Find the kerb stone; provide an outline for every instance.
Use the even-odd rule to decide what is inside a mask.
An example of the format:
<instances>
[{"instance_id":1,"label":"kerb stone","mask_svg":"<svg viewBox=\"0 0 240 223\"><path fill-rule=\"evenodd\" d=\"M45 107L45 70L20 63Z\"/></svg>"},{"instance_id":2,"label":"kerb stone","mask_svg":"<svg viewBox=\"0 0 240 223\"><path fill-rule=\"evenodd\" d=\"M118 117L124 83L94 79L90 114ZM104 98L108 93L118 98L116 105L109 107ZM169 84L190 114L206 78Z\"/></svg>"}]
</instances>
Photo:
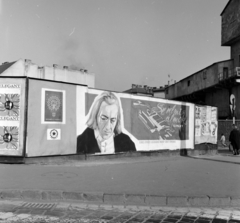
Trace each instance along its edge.
<instances>
[{"instance_id":1,"label":"kerb stone","mask_svg":"<svg viewBox=\"0 0 240 223\"><path fill-rule=\"evenodd\" d=\"M187 197L183 196L170 196L172 197L167 197L167 206L174 206L172 207L179 206L186 206L190 205L188 203Z\"/></svg>"},{"instance_id":2,"label":"kerb stone","mask_svg":"<svg viewBox=\"0 0 240 223\"><path fill-rule=\"evenodd\" d=\"M231 201L230 197L210 197L210 198L209 202L210 206L217 206L215 207L220 206L229 206L231 205Z\"/></svg>"},{"instance_id":3,"label":"kerb stone","mask_svg":"<svg viewBox=\"0 0 240 223\"><path fill-rule=\"evenodd\" d=\"M240 197L231 197L231 206L235 206L239 207L240 205Z\"/></svg>"},{"instance_id":4,"label":"kerb stone","mask_svg":"<svg viewBox=\"0 0 240 223\"><path fill-rule=\"evenodd\" d=\"M145 204L145 195L137 194L125 194L125 203L128 204Z\"/></svg>"},{"instance_id":5,"label":"kerb stone","mask_svg":"<svg viewBox=\"0 0 240 223\"><path fill-rule=\"evenodd\" d=\"M22 198L21 191L17 190L3 190L5 191L1 191L1 198L4 199L20 199Z\"/></svg>"},{"instance_id":6,"label":"kerb stone","mask_svg":"<svg viewBox=\"0 0 240 223\"><path fill-rule=\"evenodd\" d=\"M34 199L41 200L42 198L42 193L38 191L26 190L27 191L22 191L22 198L25 199Z\"/></svg>"},{"instance_id":7,"label":"kerb stone","mask_svg":"<svg viewBox=\"0 0 240 223\"><path fill-rule=\"evenodd\" d=\"M124 204L125 200L124 194L104 194L103 198L103 202L105 203L118 204Z\"/></svg>"},{"instance_id":8,"label":"kerb stone","mask_svg":"<svg viewBox=\"0 0 240 223\"><path fill-rule=\"evenodd\" d=\"M64 200L73 200L84 201L84 199L82 193L78 192L68 192L64 191L62 194Z\"/></svg>"},{"instance_id":9,"label":"kerb stone","mask_svg":"<svg viewBox=\"0 0 240 223\"><path fill-rule=\"evenodd\" d=\"M209 204L209 197L205 196L199 196L195 197L190 197L189 196L188 201L191 206L201 207L208 206Z\"/></svg>"},{"instance_id":10,"label":"kerb stone","mask_svg":"<svg viewBox=\"0 0 240 223\"><path fill-rule=\"evenodd\" d=\"M166 206L167 204L167 198L166 196L150 195L146 195L145 203L149 205Z\"/></svg>"}]
</instances>

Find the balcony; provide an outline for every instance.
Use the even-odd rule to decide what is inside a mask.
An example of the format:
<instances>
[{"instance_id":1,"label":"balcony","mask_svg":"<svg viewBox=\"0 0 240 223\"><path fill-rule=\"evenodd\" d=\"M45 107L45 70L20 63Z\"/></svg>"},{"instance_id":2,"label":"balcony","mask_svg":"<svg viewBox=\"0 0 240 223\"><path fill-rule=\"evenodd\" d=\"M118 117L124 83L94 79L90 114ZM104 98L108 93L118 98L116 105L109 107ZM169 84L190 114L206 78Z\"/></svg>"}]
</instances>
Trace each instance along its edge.
<instances>
[{"instance_id":1,"label":"balcony","mask_svg":"<svg viewBox=\"0 0 240 223\"><path fill-rule=\"evenodd\" d=\"M224 71L221 73L219 73L218 78L219 82L233 77L240 77L240 67L237 67L234 69Z\"/></svg>"},{"instance_id":2,"label":"balcony","mask_svg":"<svg viewBox=\"0 0 240 223\"><path fill-rule=\"evenodd\" d=\"M240 81L240 67L236 67L235 69L231 69L229 70L227 69L223 71L224 72L218 74L218 84L216 85L223 87L223 88L227 88L237 85Z\"/></svg>"}]
</instances>

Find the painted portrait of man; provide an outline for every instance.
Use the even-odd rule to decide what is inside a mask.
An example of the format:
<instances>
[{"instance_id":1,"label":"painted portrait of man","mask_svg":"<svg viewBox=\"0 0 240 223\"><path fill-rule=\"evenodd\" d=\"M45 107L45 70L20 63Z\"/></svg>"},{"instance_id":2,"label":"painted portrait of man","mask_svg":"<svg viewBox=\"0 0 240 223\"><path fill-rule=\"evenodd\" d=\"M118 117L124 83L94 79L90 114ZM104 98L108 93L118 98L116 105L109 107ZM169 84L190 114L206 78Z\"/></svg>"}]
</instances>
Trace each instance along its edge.
<instances>
[{"instance_id":1,"label":"painted portrait of man","mask_svg":"<svg viewBox=\"0 0 240 223\"><path fill-rule=\"evenodd\" d=\"M122 152L136 151L135 145L129 136L123 133L122 131L121 114L120 103L117 97L111 92L102 92L95 100L89 113L88 118L86 123L87 127L77 138L77 153L91 154L99 153L104 154L112 154Z\"/></svg>"}]
</instances>

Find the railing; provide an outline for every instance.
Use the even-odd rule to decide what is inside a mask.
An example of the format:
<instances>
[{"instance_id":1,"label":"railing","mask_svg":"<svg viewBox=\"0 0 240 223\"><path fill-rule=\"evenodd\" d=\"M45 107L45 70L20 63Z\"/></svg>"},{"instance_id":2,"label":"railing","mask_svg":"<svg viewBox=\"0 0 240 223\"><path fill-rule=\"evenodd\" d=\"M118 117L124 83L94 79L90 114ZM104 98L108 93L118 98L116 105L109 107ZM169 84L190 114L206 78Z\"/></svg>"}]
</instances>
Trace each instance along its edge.
<instances>
[{"instance_id":1,"label":"railing","mask_svg":"<svg viewBox=\"0 0 240 223\"><path fill-rule=\"evenodd\" d=\"M236 67L235 69L226 70L226 72L222 72L218 74L218 80L220 81L225 80L232 77L237 76L239 76L240 78L240 67Z\"/></svg>"}]
</instances>

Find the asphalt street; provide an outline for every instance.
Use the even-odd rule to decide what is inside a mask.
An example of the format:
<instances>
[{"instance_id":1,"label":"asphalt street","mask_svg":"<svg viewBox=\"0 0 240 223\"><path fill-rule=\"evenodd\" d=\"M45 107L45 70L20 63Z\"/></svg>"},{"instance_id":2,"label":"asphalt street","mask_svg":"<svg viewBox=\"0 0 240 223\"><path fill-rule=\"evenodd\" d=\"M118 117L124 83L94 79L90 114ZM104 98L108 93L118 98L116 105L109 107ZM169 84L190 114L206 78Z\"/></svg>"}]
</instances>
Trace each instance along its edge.
<instances>
[{"instance_id":1,"label":"asphalt street","mask_svg":"<svg viewBox=\"0 0 240 223\"><path fill-rule=\"evenodd\" d=\"M228 205L234 197L235 206L239 205L240 189L240 156L234 156L230 154L224 156L222 155L190 157L175 156L124 158L114 160L88 161L83 160L79 161L63 162L56 165L48 165L0 164L0 189L2 198L21 198L24 194L19 194L21 190L30 191L47 191L54 192L61 191L60 199L66 199L64 191L70 192L89 193L95 195L101 203L101 194L109 194L114 195L114 199L110 199L107 201L120 201L125 203L128 199L127 195L134 195L138 196L131 200L133 202L146 202L146 195L151 195L166 198L167 202L159 203L162 204L171 205L178 202L178 197L199 197L203 196L204 202L208 205L208 198L216 198L210 205L217 205L217 198L226 199L219 205ZM72 194L67 194L68 198L75 199ZM53 195L50 199L58 199L58 196ZM176 197L176 200L172 200L167 197ZM12 190L13 194L9 194ZM37 198L34 194L33 198ZM124 194L124 197L119 196Z\"/></svg>"}]
</instances>

